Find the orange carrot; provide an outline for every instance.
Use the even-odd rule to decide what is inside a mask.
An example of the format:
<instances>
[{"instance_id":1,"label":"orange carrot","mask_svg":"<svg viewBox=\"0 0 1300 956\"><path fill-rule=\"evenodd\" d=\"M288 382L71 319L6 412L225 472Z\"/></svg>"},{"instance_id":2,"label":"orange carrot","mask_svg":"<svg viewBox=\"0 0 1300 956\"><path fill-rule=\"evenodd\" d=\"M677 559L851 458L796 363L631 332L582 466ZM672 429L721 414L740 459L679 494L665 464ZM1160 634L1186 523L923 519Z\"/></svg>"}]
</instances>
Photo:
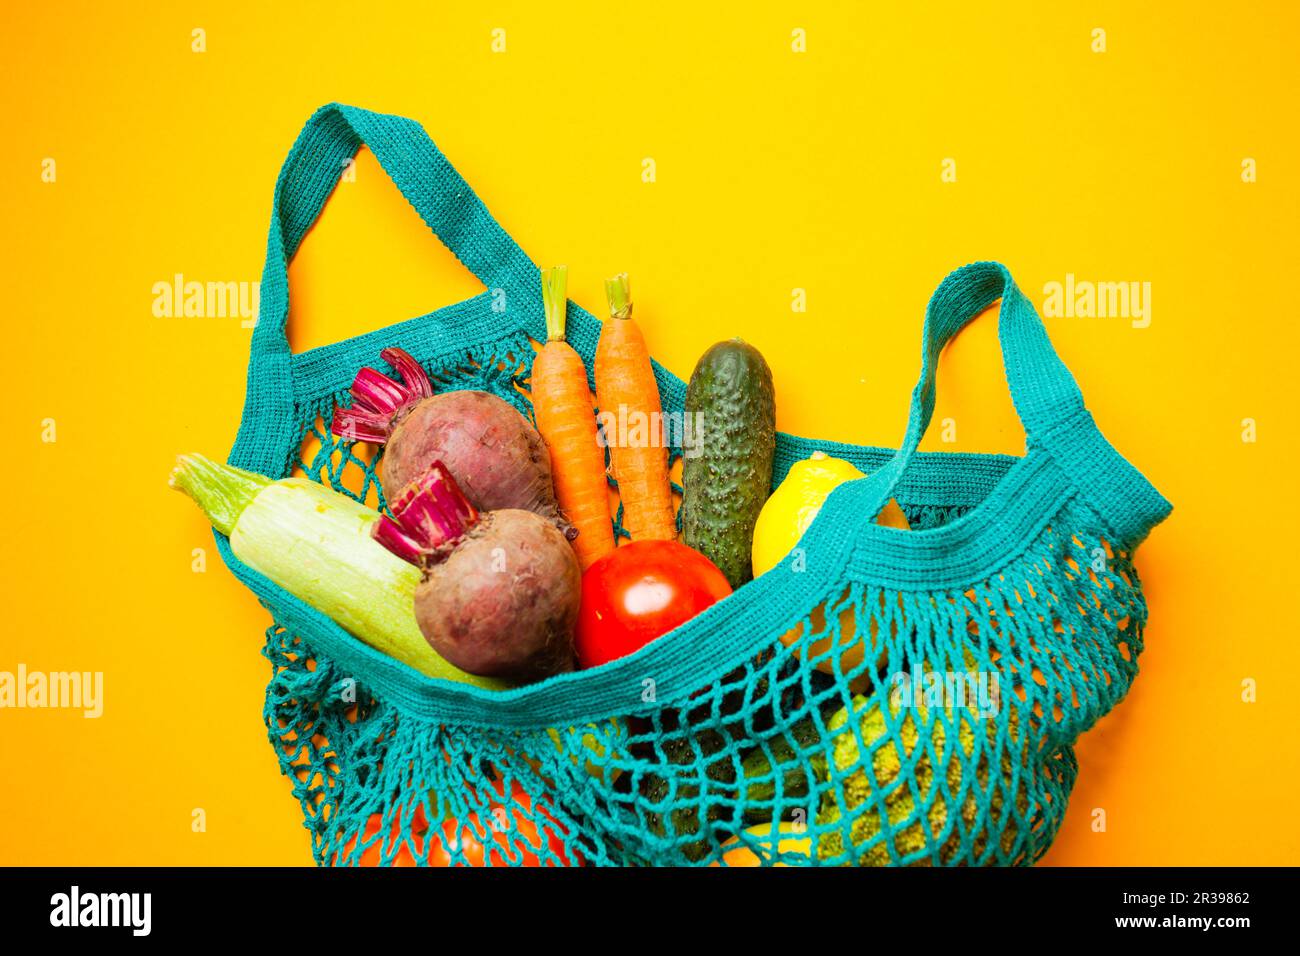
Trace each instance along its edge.
<instances>
[{"instance_id":1,"label":"orange carrot","mask_svg":"<svg viewBox=\"0 0 1300 956\"><path fill-rule=\"evenodd\" d=\"M642 333L631 317L632 306L626 273L605 281L611 316L603 326L595 356L594 368L597 400L624 511L622 523L634 540L676 539L676 529L658 388Z\"/></svg>"},{"instance_id":2,"label":"orange carrot","mask_svg":"<svg viewBox=\"0 0 1300 956\"><path fill-rule=\"evenodd\" d=\"M537 429L549 449L554 487L561 510L579 533L572 543L583 569L616 547L609 511L604 451L598 441L597 429L585 366L576 351L565 340L567 266L541 270L548 339L533 361L531 391Z\"/></svg>"}]
</instances>

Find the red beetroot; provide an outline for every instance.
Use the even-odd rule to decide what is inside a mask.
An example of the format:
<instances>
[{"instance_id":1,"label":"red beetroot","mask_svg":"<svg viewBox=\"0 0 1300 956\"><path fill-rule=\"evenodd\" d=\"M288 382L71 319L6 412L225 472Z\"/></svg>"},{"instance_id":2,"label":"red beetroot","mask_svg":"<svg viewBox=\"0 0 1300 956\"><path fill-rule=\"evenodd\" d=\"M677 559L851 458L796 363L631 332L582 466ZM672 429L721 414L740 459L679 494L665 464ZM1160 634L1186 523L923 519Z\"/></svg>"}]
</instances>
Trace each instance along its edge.
<instances>
[{"instance_id":1,"label":"red beetroot","mask_svg":"<svg viewBox=\"0 0 1300 956\"><path fill-rule=\"evenodd\" d=\"M508 508L479 515L441 462L435 462L392 501L393 518L384 516L373 526L374 537L400 557L420 567L424 576L414 596L415 617L423 635L443 658L470 673L526 683L574 669L573 633L581 594L581 572L573 550L555 525L534 512Z\"/></svg>"},{"instance_id":2,"label":"red beetroot","mask_svg":"<svg viewBox=\"0 0 1300 956\"><path fill-rule=\"evenodd\" d=\"M351 388L354 402L351 408L336 408L331 428L333 435L385 445L380 484L389 502L435 461L441 461L456 479L469 501L479 510L522 509L549 519L568 534L571 529L561 516L552 486L550 456L539 434L519 412L497 396L484 391L464 390L435 394L428 377L414 358L401 349L387 348L380 355L400 375L400 382L370 368L360 369Z\"/></svg>"}]
</instances>

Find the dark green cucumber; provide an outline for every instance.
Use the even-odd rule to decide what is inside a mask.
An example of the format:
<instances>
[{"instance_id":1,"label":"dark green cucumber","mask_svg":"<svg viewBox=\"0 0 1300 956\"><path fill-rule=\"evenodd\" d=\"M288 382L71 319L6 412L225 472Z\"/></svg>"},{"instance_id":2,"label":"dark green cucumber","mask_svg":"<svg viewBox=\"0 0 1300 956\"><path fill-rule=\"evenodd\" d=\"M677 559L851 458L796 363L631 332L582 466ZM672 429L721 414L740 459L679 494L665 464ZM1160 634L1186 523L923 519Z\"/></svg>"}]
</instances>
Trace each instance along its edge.
<instances>
[{"instance_id":1,"label":"dark green cucumber","mask_svg":"<svg viewBox=\"0 0 1300 956\"><path fill-rule=\"evenodd\" d=\"M684 447L682 521L683 541L709 558L735 588L752 579L752 536L757 517L770 492L775 444L775 402L771 370L757 349L737 338L713 345L699 360L688 384L685 405L691 447Z\"/></svg>"},{"instance_id":2,"label":"dark green cucumber","mask_svg":"<svg viewBox=\"0 0 1300 956\"><path fill-rule=\"evenodd\" d=\"M647 829L656 836L677 840L677 848L689 862L697 862L731 835L725 826L732 812L724 806L727 800L734 804L736 771L732 758L727 754L728 738L716 729L708 728L665 739L659 745L667 761L656 760L655 770L641 777L639 791L642 798L650 804L664 804L667 800L677 805L668 812L650 811L645 814ZM699 770L701 759L706 763L702 782ZM710 802L709 798L722 798L718 803ZM696 837L686 843L682 837Z\"/></svg>"},{"instance_id":3,"label":"dark green cucumber","mask_svg":"<svg viewBox=\"0 0 1300 956\"><path fill-rule=\"evenodd\" d=\"M742 799L746 805L745 822L751 824L764 823L772 820L776 796L776 776L781 776L782 795L781 818L789 817L800 802L808 800L811 786L826 776L827 757L819 747L822 738L813 720L810 716L770 741L767 752L760 747L753 750L742 761L743 785L741 789ZM805 762L809 765L813 779L805 768Z\"/></svg>"}]
</instances>

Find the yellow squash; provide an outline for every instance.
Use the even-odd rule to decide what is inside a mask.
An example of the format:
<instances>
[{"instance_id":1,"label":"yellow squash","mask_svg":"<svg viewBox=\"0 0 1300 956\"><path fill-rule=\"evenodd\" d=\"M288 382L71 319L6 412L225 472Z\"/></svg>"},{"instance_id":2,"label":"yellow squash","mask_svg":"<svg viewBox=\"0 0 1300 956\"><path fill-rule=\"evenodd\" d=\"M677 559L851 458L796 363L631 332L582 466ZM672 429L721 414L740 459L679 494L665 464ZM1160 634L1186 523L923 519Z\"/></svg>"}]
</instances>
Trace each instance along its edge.
<instances>
[{"instance_id":1,"label":"yellow squash","mask_svg":"<svg viewBox=\"0 0 1300 956\"><path fill-rule=\"evenodd\" d=\"M849 462L828 456L818 450L809 459L793 464L786 477L765 503L755 527L752 558L754 575L758 576L780 563L798 543L833 490L845 482L866 476ZM891 498L878 516L877 523L891 527L909 529L908 522L896 500Z\"/></svg>"},{"instance_id":2,"label":"yellow squash","mask_svg":"<svg viewBox=\"0 0 1300 956\"><path fill-rule=\"evenodd\" d=\"M828 456L818 450L809 459L793 464L786 477L766 502L756 524L753 543L753 569L756 577L776 566L795 548L833 490L841 484L866 476L849 462ZM816 660L818 669L829 674L835 674L837 656L840 673L847 673L860 665L864 654L863 642L856 641L856 614L851 606L840 611L838 628L827 629L825 607L819 607L812 614L811 633L826 635L813 641L807 651L809 657ZM909 531L910 526L897 501L891 497L876 520L878 524ZM783 635L782 640L791 645L802 638L804 627L800 625Z\"/></svg>"}]
</instances>

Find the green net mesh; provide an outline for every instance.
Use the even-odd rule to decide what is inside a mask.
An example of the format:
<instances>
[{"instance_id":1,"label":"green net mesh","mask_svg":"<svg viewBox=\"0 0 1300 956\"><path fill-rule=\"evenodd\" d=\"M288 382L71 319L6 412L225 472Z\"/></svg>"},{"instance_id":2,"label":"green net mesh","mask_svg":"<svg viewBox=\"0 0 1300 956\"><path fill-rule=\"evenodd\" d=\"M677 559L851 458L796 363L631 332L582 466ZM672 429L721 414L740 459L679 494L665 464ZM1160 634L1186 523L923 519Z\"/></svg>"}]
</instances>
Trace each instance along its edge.
<instances>
[{"instance_id":1,"label":"green net mesh","mask_svg":"<svg viewBox=\"0 0 1300 956\"><path fill-rule=\"evenodd\" d=\"M1097 533L1105 524L1079 498L1070 498L998 571L959 589L936 592L884 589L849 566L809 615L773 624L769 639L723 676L663 699L649 678L623 713L575 726L502 731L423 720L386 702L303 640L291 613L280 608L263 650L273 667L264 711L272 745L301 805L317 862L329 865L752 865L1028 864L1044 854L1060 826L1077 769L1072 742L1124 694L1136 673L1146 610L1130 556ZM384 505L369 447L337 441L325 425L342 394L333 394L299 406L301 443L294 470L377 508ZM526 372L532 349L524 339L426 364L440 389L485 388L529 414ZM940 527L965 515L1013 460L1003 456L954 455L944 475L952 502L897 496L915 530ZM778 483L790 461L820 446L835 455L845 446L808 442L778 461Z\"/></svg>"}]
</instances>

